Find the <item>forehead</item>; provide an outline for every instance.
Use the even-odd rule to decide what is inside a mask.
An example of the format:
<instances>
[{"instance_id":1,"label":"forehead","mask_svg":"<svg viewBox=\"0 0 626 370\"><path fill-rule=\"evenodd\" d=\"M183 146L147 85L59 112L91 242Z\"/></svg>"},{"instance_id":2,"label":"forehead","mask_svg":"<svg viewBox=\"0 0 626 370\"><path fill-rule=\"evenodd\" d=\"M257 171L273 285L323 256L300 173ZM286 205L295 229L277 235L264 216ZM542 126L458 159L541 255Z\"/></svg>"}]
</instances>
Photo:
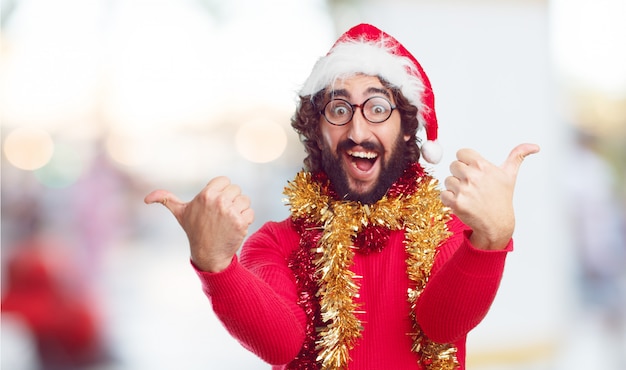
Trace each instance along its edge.
<instances>
[{"instance_id":1,"label":"forehead","mask_svg":"<svg viewBox=\"0 0 626 370\"><path fill-rule=\"evenodd\" d=\"M368 97L374 95L382 95L391 98L391 91L386 87L383 84L377 76L373 76L358 74L353 76L337 79L327 90L328 96L335 97L357 98Z\"/></svg>"}]
</instances>

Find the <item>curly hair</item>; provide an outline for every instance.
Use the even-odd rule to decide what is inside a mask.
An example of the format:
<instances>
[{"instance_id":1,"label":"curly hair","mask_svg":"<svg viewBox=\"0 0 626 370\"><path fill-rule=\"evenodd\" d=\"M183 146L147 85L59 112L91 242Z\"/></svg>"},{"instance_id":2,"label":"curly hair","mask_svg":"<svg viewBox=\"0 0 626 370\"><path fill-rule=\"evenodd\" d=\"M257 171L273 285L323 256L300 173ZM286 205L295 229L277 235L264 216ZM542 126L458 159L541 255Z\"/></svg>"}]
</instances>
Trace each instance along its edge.
<instances>
[{"instance_id":1,"label":"curly hair","mask_svg":"<svg viewBox=\"0 0 626 370\"><path fill-rule=\"evenodd\" d=\"M298 134L306 152L306 156L304 160L304 169L311 172L316 172L322 170L322 146L320 142L322 138L319 124L321 116L321 110L328 100L325 88L313 95L305 96L300 96L300 101L291 120L291 125ZM405 164L416 162L420 159L420 149L418 145L421 140L417 137L417 133L419 126L417 118L418 111L402 94L398 88L379 78L385 87L390 89L401 117L402 134L410 136L409 140L406 141L405 154Z\"/></svg>"}]
</instances>

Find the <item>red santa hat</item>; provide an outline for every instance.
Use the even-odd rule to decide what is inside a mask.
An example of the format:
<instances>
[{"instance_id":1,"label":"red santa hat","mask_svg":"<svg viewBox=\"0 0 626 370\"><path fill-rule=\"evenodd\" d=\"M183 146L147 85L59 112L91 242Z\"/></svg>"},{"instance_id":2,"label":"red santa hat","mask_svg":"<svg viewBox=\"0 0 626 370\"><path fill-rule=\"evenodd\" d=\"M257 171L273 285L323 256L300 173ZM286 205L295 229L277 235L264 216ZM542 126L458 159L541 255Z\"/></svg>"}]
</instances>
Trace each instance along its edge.
<instances>
[{"instance_id":1,"label":"red santa hat","mask_svg":"<svg viewBox=\"0 0 626 370\"><path fill-rule=\"evenodd\" d=\"M406 99L419 110L417 117L419 125L418 129L425 128L427 141L422 144L421 151L423 157L428 163L437 164L442 158L442 149L437 140L438 125L434 105L434 98L429 79L416 59L407 49L394 38L381 30L369 24L359 24L346 32L338 39L327 55L318 60L300 92L301 96L313 95L332 84L338 79L360 73L380 77L399 89Z\"/></svg>"}]
</instances>

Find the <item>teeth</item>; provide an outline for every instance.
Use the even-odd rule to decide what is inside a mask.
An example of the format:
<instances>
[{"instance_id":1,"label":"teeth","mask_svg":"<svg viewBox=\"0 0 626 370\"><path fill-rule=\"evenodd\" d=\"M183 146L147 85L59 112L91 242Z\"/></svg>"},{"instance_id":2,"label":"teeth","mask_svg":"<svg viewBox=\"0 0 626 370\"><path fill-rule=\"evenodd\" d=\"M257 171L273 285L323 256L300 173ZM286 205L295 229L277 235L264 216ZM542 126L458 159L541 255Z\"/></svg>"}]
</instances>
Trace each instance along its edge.
<instances>
[{"instance_id":1,"label":"teeth","mask_svg":"<svg viewBox=\"0 0 626 370\"><path fill-rule=\"evenodd\" d=\"M350 151L347 153L351 156L360 158L371 159L377 158L378 155L376 153L372 152L356 152Z\"/></svg>"}]
</instances>

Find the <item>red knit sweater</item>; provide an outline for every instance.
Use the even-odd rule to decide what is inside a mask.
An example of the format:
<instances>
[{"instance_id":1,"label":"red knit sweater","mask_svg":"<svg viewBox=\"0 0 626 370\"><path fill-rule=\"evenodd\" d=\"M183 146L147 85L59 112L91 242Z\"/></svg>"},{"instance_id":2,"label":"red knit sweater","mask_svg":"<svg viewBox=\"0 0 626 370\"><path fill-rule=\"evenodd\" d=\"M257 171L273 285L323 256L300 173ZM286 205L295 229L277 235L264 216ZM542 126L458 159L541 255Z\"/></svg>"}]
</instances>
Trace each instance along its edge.
<instances>
[{"instance_id":1,"label":"red knit sweater","mask_svg":"<svg viewBox=\"0 0 626 370\"><path fill-rule=\"evenodd\" d=\"M296 304L297 292L294 276L287 263L292 251L299 246L299 235L295 232L291 220L270 222L248 238L241 251L240 258L234 257L230 267L219 273L209 273L196 270L202 282L203 290L211 300L214 311L229 332L246 348L277 369L282 369L298 354L305 339L305 312ZM494 299L502 276L506 255L512 248L512 240L503 251L484 251L476 249L468 242L471 231L454 216L448 225L453 235L440 247L428 283L417 303L417 319L426 336L435 342L456 344L461 369L465 369L465 343L467 333L483 319ZM357 314L364 328L356 347L350 352L349 369L420 369L416 354L411 351L411 321L408 314L407 289L409 282L406 272L406 254L403 244L404 234L398 231L391 233L388 245L380 252L367 255L356 253L352 270L363 279L358 280L360 287L358 301L365 313Z\"/></svg>"}]
</instances>

